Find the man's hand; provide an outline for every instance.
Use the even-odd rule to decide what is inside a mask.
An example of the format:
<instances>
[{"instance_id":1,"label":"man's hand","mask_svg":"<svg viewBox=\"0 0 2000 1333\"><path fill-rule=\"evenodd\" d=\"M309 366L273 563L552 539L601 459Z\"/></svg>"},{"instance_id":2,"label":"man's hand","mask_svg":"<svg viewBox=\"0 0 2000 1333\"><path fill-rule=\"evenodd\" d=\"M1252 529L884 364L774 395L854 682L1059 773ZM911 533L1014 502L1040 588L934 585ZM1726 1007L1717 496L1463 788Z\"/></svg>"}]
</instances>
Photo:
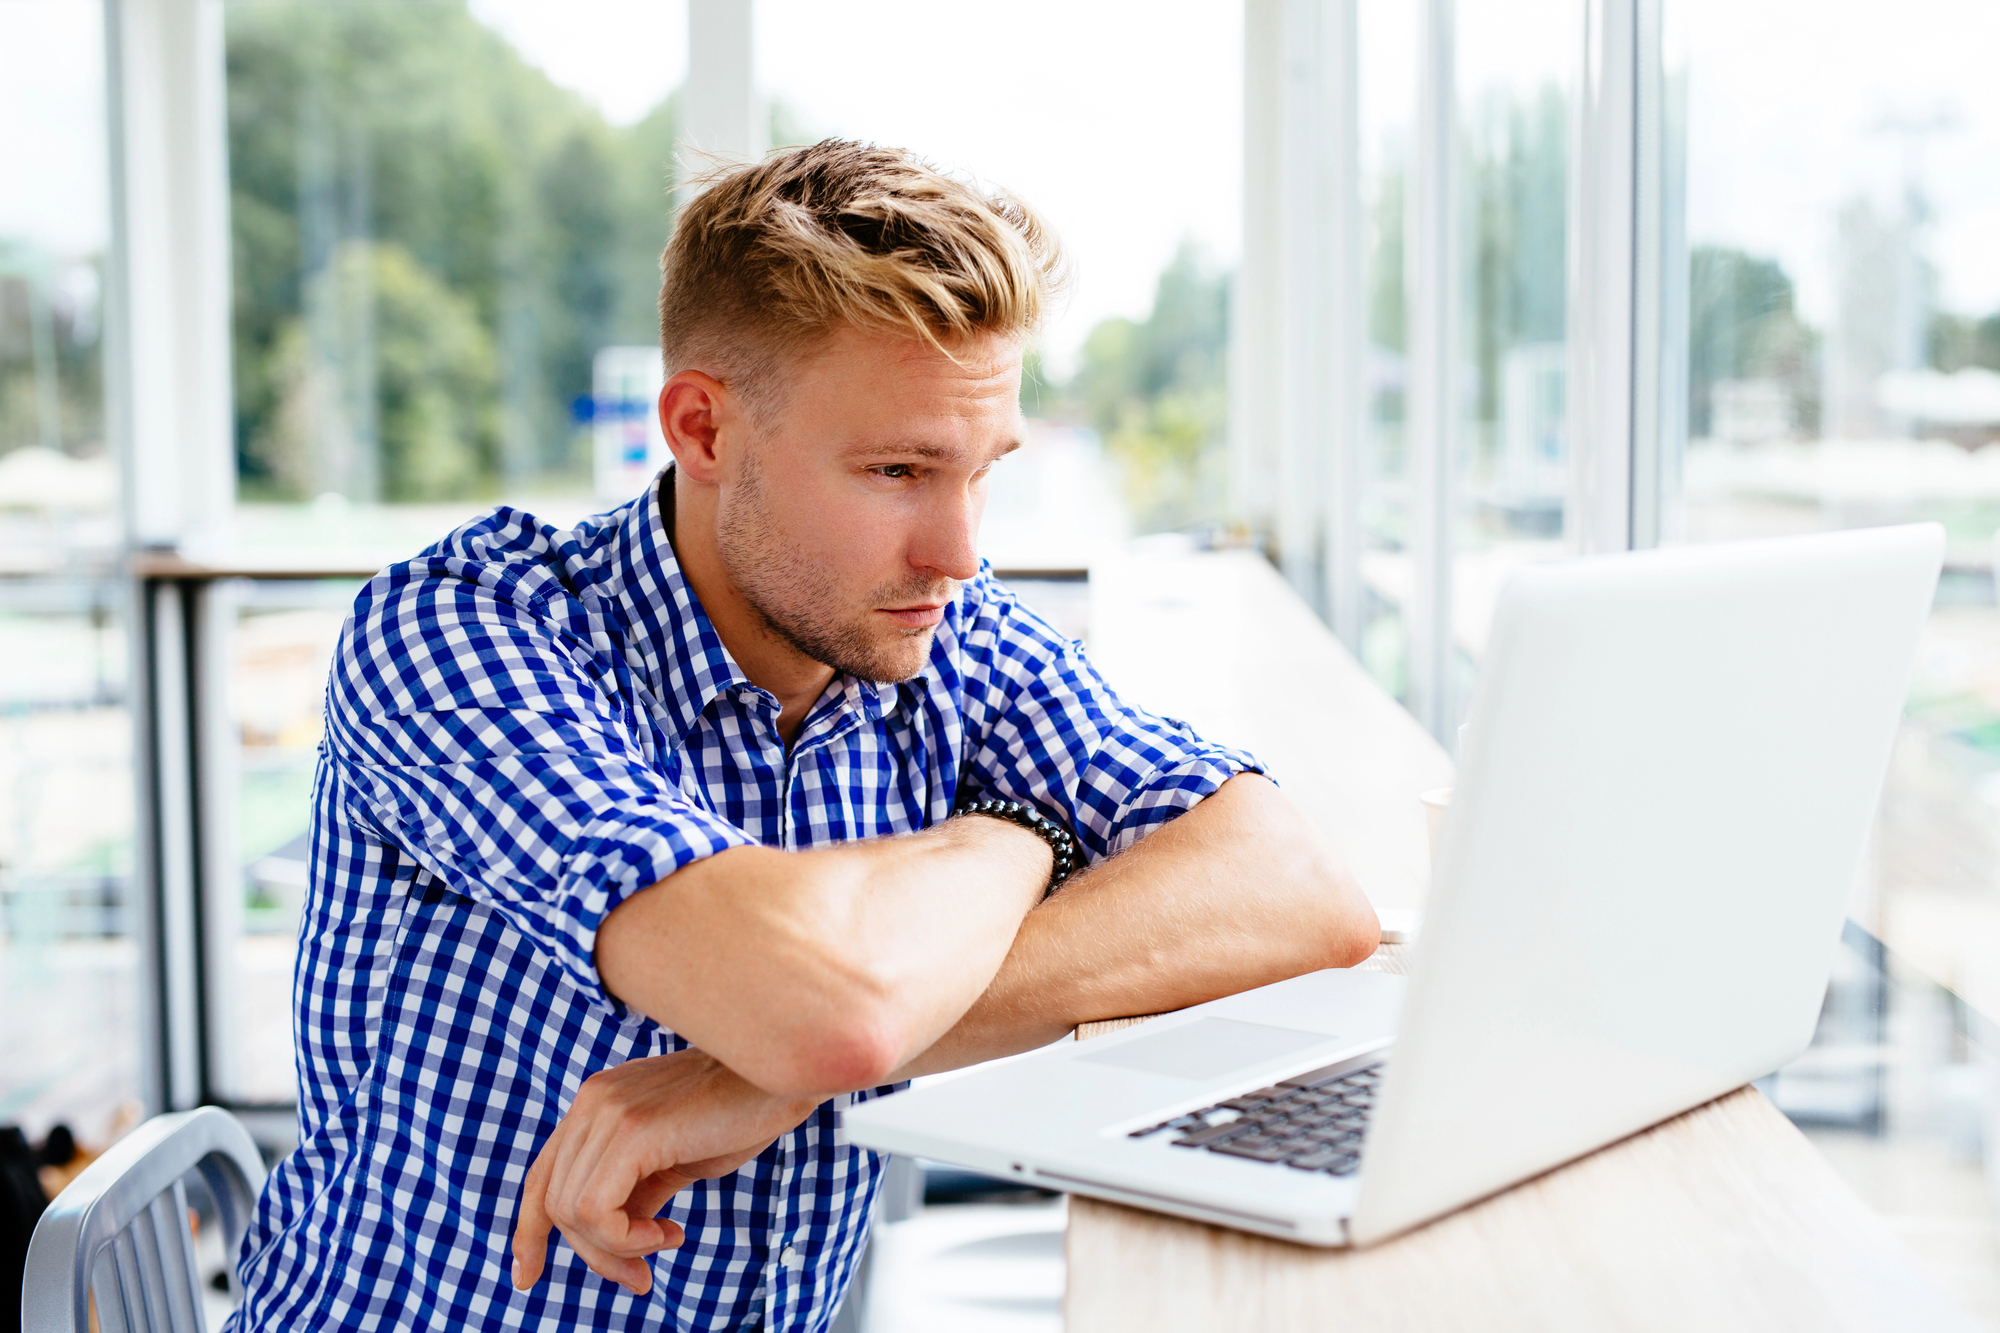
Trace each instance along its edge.
<instances>
[{"instance_id":1,"label":"man's hand","mask_svg":"<svg viewBox=\"0 0 2000 1333\"><path fill-rule=\"evenodd\" d=\"M543 1272L551 1226L557 1227L593 1271L641 1296L650 1290L652 1272L644 1256L680 1245L684 1235L679 1225L656 1217L673 1195L695 1179L727 1175L805 1119L817 1103L811 1098L776 1097L748 1083L704 1053L693 1050L634 1060L593 1075L537 1156L523 1184L514 1237L512 1279L517 1290L533 1287Z\"/></svg>"}]
</instances>

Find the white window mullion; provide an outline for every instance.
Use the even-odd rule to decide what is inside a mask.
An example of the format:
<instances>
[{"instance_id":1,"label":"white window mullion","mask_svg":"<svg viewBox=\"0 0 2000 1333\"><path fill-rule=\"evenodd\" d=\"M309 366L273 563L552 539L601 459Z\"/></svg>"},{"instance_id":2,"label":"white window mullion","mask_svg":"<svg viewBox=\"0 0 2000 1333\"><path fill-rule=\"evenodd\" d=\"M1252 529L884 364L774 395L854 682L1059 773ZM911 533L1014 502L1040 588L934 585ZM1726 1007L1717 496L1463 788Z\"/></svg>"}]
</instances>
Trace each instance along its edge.
<instances>
[{"instance_id":1,"label":"white window mullion","mask_svg":"<svg viewBox=\"0 0 2000 1333\"><path fill-rule=\"evenodd\" d=\"M1281 261L1283 159L1281 152L1284 0L1244 0L1243 256L1231 289L1231 328L1229 352L1229 424L1230 504L1233 518L1251 533L1269 536L1277 523L1281 377Z\"/></svg>"},{"instance_id":2,"label":"white window mullion","mask_svg":"<svg viewBox=\"0 0 2000 1333\"><path fill-rule=\"evenodd\" d=\"M1571 541L1583 554L1627 549L1631 545L1635 268L1636 175L1635 67L1636 0L1585 0L1584 49L1573 120L1570 183L1567 386L1571 490L1566 514Z\"/></svg>"},{"instance_id":3,"label":"white window mullion","mask_svg":"<svg viewBox=\"0 0 2000 1333\"><path fill-rule=\"evenodd\" d=\"M223 15L221 0L105 0L106 75L112 233L107 262L105 363L107 430L120 475L123 540L129 553L155 548L198 557L227 546L235 501L235 461L231 355L231 290ZM189 677L191 663L218 659L226 648L209 621L189 615L182 587L134 580L132 672L139 830L133 890L148 974L141 1004L150 1034L146 1094L152 1110L196 1105L205 1093L203 981L214 970L200 954L222 944L203 924L202 811L234 798L200 769L194 704L204 684ZM211 888L225 894L234 877Z\"/></svg>"},{"instance_id":4,"label":"white window mullion","mask_svg":"<svg viewBox=\"0 0 2000 1333\"><path fill-rule=\"evenodd\" d=\"M1686 442L1689 292L1686 232L1686 117L1684 76L1669 77L1663 0L1640 0L1636 37L1638 198L1637 355L1643 373L1638 414L1642 440L1634 455L1633 546L1648 547L1678 539L1681 511L1681 474Z\"/></svg>"},{"instance_id":5,"label":"white window mullion","mask_svg":"<svg viewBox=\"0 0 2000 1333\"><path fill-rule=\"evenodd\" d=\"M1355 92L1356 0L1247 0L1245 20L1245 254L1235 287L1232 339L1232 462L1237 516L1272 537L1279 565L1289 582L1351 648L1358 646L1362 607L1359 523L1364 299L1360 279L1357 106Z\"/></svg>"},{"instance_id":6,"label":"white window mullion","mask_svg":"<svg viewBox=\"0 0 2000 1333\"><path fill-rule=\"evenodd\" d=\"M216 546L226 539L235 497L230 318L231 284L222 6L219 0L105 0L113 229L107 295L107 396L114 447L121 463L127 536L135 546Z\"/></svg>"},{"instance_id":7,"label":"white window mullion","mask_svg":"<svg viewBox=\"0 0 2000 1333\"><path fill-rule=\"evenodd\" d=\"M755 8L753 0L688 0L689 69L682 95L680 141L699 154L726 161L755 161L768 150L769 126L766 110L755 83ZM698 159L684 165L698 172L708 164Z\"/></svg>"},{"instance_id":8,"label":"white window mullion","mask_svg":"<svg viewBox=\"0 0 2000 1333\"><path fill-rule=\"evenodd\" d=\"M1568 368L1571 487L1569 517L1573 542L1583 554L1658 545L1676 486L1685 342L1679 136L1672 133L1662 65L1662 0L1585 0L1585 47L1573 129L1570 195Z\"/></svg>"},{"instance_id":9,"label":"white window mullion","mask_svg":"<svg viewBox=\"0 0 2000 1333\"><path fill-rule=\"evenodd\" d=\"M1454 463L1459 422L1458 326L1461 310L1457 235L1455 6L1452 0L1424 0L1420 37L1418 99L1405 230L1408 360L1406 406L1412 583L1404 610L1408 645L1408 702L1414 714L1436 737L1450 738L1457 722L1451 691L1454 646L1451 585Z\"/></svg>"},{"instance_id":10,"label":"white window mullion","mask_svg":"<svg viewBox=\"0 0 2000 1333\"><path fill-rule=\"evenodd\" d=\"M1358 0L1325 0L1319 46L1319 123L1323 144L1326 233L1320 243L1328 280L1319 312L1321 344L1325 350L1317 378L1327 442L1324 488L1324 583L1328 624L1350 651L1359 652L1366 596L1361 574L1363 459L1366 424L1367 295L1364 282L1358 82Z\"/></svg>"}]
</instances>

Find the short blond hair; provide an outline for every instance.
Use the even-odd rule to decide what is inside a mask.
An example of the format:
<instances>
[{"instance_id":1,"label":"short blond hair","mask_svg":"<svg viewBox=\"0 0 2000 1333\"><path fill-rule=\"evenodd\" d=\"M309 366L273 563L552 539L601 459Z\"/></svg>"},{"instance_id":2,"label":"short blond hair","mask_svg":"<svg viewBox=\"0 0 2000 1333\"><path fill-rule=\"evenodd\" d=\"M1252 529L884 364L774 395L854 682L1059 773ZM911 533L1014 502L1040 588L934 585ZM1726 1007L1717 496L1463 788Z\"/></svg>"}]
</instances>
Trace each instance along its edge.
<instances>
[{"instance_id":1,"label":"short blond hair","mask_svg":"<svg viewBox=\"0 0 2000 1333\"><path fill-rule=\"evenodd\" d=\"M908 151L833 139L774 154L760 163L718 170L695 184L698 191L683 207L661 261L660 339L668 375L687 368L707 368L761 414L780 396L782 369L844 327L917 337L942 347L974 333L1032 334L1065 279L1064 260L1054 233L1019 199L1003 190L988 194L940 172Z\"/></svg>"}]
</instances>

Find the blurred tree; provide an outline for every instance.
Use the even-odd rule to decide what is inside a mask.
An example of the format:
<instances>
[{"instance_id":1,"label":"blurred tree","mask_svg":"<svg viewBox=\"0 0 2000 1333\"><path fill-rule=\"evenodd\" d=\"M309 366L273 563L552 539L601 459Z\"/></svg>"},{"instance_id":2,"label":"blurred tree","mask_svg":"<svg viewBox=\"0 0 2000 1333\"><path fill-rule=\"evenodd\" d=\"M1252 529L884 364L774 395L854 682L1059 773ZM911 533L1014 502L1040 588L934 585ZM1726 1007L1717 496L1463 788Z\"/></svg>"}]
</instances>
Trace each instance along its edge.
<instances>
[{"instance_id":1,"label":"blurred tree","mask_svg":"<svg viewBox=\"0 0 2000 1333\"><path fill-rule=\"evenodd\" d=\"M1471 230L1467 258L1471 286L1468 314L1474 421L1496 428L1501 418L1502 364L1508 350L1522 345L1560 343L1565 337L1568 115L1563 90L1549 84L1527 99L1496 91L1468 120L1465 155ZM1491 448L1498 442L1489 436L1481 442Z\"/></svg>"},{"instance_id":2,"label":"blurred tree","mask_svg":"<svg viewBox=\"0 0 2000 1333\"><path fill-rule=\"evenodd\" d=\"M1401 354L1407 349L1406 312L1404 277L1404 221L1405 169L1401 161L1391 162L1382 173L1378 191L1368 206L1368 337L1374 345Z\"/></svg>"},{"instance_id":3,"label":"blurred tree","mask_svg":"<svg viewBox=\"0 0 2000 1333\"><path fill-rule=\"evenodd\" d=\"M658 254L667 231L674 112L671 99L635 126L616 131L578 97L557 87L457 4L281 3L227 7L239 474L247 498L300 499L330 488L360 499L477 498L505 484L582 485L589 467L569 405L590 391L591 358L606 342L652 342ZM419 365L487 396L442 427L437 404L412 388ZM410 300L442 300L432 327L413 323ZM350 282L391 283L366 303L342 294ZM399 332L419 327L450 342L434 350ZM341 464L342 431L366 457Z\"/></svg>"},{"instance_id":4,"label":"blurred tree","mask_svg":"<svg viewBox=\"0 0 2000 1333\"><path fill-rule=\"evenodd\" d=\"M1790 393L1800 429L1816 431L1819 418L1818 337L1796 314L1794 285L1777 261L1727 247L1701 244L1690 251L1689 298L1688 428L1691 439L1712 434L1715 384L1722 380L1769 379L1782 384Z\"/></svg>"},{"instance_id":5,"label":"blurred tree","mask_svg":"<svg viewBox=\"0 0 2000 1333\"><path fill-rule=\"evenodd\" d=\"M339 262L369 266L376 304L376 336L382 370L378 379L384 492L394 498L418 501L452 499L468 494L492 471L496 429L495 390L499 371L493 343L470 300L448 288L395 243L358 244L343 253Z\"/></svg>"},{"instance_id":6,"label":"blurred tree","mask_svg":"<svg viewBox=\"0 0 2000 1333\"><path fill-rule=\"evenodd\" d=\"M1941 313L1933 317L1929 332L1929 361L1934 368L1948 373L1974 366L2000 371L2000 312L1982 319Z\"/></svg>"},{"instance_id":7,"label":"blurred tree","mask_svg":"<svg viewBox=\"0 0 2000 1333\"><path fill-rule=\"evenodd\" d=\"M96 256L64 263L26 242L0 239L0 454L25 445L45 445L77 457L101 454L104 441L100 328L101 259Z\"/></svg>"},{"instance_id":8,"label":"blurred tree","mask_svg":"<svg viewBox=\"0 0 2000 1333\"><path fill-rule=\"evenodd\" d=\"M612 342L625 345L650 345L658 341L659 261L671 229L679 96L677 92L621 134L618 146L620 203L616 268L618 280Z\"/></svg>"},{"instance_id":9,"label":"blurred tree","mask_svg":"<svg viewBox=\"0 0 2000 1333\"><path fill-rule=\"evenodd\" d=\"M1364 475L1374 479L1398 477L1404 471L1404 427L1406 404L1403 377L1407 353L1407 307L1405 289L1405 201L1407 172L1401 144L1391 141L1378 175L1375 194L1364 203L1367 225L1364 260L1367 286L1366 334L1369 347L1365 371L1371 427L1364 436L1374 456L1364 463ZM1367 526L1378 539L1400 542L1407 525L1402 507L1387 500L1381 485L1365 485L1363 503Z\"/></svg>"},{"instance_id":10,"label":"blurred tree","mask_svg":"<svg viewBox=\"0 0 2000 1333\"><path fill-rule=\"evenodd\" d=\"M342 401L337 371L315 355L303 318L288 320L277 336L266 374L278 397L277 407L248 443L247 451L267 477L297 493L306 489L320 469L312 451L326 445L330 431L346 431L348 448L371 432L379 448L380 490L385 498L401 501L442 501L478 494L493 473L497 436L497 360L492 338L467 296L453 291L394 242L349 241L340 247L330 268L313 279L314 287L332 289L325 299L344 307L366 302L376 365L367 427L353 420L352 404ZM336 311L346 321L359 317L357 310Z\"/></svg>"},{"instance_id":11,"label":"blurred tree","mask_svg":"<svg viewBox=\"0 0 2000 1333\"><path fill-rule=\"evenodd\" d=\"M1077 369L1060 397L1066 407L1099 433L1121 471L1139 532L1182 530L1213 525L1225 518L1221 448L1226 424L1227 277L1207 263L1193 243L1184 243L1158 281L1152 310L1142 323L1119 317L1100 322L1086 338Z\"/></svg>"}]
</instances>

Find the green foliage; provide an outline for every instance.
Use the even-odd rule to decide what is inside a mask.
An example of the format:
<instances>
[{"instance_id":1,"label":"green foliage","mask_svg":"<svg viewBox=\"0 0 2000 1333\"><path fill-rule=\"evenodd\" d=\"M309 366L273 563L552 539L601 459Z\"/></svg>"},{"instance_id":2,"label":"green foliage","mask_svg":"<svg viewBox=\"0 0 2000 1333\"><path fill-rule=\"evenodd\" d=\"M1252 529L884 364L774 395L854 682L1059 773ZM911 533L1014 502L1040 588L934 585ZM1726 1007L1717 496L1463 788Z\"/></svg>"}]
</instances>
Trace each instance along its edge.
<instances>
[{"instance_id":1,"label":"green foliage","mask_svg":"<svg viewBox=\"0 0 2000 1333\"><path fill-rule=\"evenodd\" d=\"M1375 346L1401 354L1407 350L1407 310L1404 285L1405 249L1405 168L1400 161L1382 173L1377 195L1369 204L1368 277L1368 337Z\"/></svg>"},{"instance_id":2,"label":"green foliage","mask_svg":"<svg viewBox=\"0 0 2000 1333\"><path fill-rule=\"evenodd\" d=\"M1933 318L1929 332L1929 361L1932 366L1947 373L1971 367L1980 367L2000 371L2000 312L1980 320L1941 312Z\"/></svg>"},{"instance_id":3,"label":"green foliage","mask_svg":"<svg viewBox=\"0 0 2000 1333\"><path fill-rule=\"evenodd\" d=\"M1465 164L1468 178L1470 297L1467 314L1474 369L1475 417L1482 422L1499 421L1502 363L1508 349L1526 344L1562 342L1566 323L1566 212L1568 119L1563 91L1547 85L1529 100L1496 93L1469 122Z\"/></svg>"},{"instance_id":4,"label":"green foliage","mask_svg":"<svg viewBox=\"0 0 2000 1333\"><path fill-rule=\"evenodd\" d=\"M496 452L498 363L492 338L469 297L453 290L394 242L343 242L328 268L311 281L313 305L329 306L341 326L367 323L375 368L365 402L344 393L340 372L315 353L303 319L293 318L282 325L264 369L276 406L244 449L260 472L294 495L306 493L320 470L315 451L328 445L329 430L377 440L380 493L398 501L438 501L481 495L490 490Z\"/></svg>"},{"instance_id":5,"label":"green foliage","mask_svg":"<svg viewBox=\"0 0 2000 1333\"><path fill-rule=\"evenodd\" d=\"M1062 395L1070 410L1098 432L1120 468L1139 532L1182 530L1216 524L1225 517L1222 449L1227 413L1225 350L1228 278L1206 265L1192 244L1184 244L1159 279L1152 311L1142 323L1118 317L1097 324L1085 341L1078 368Z\"/></svg>"},{"instance_id":6,"label":"green foliage","mask_svg":"<svg viewBox=\"0 0 2000 1333\"><path fill-rule=\"evenodd\" d=\"M384 494L417 501L450 499L475 492L492 468L498 368L494 346L471 301L451 290L395 243L358 243L341 254L336 265L364 267L375 294L376 339L381 370L378 383Z\"/></svg>"},{"instance_id":7,"label":"green foliage","mask_svg":"<svg viewBox=\"0 0 2000 1333\"><path fill-rule=\"evenodd\" d=\"M653 342L658 252L666 240L673 112L670 102L622 132L542 75L455 3L240 4L227 7L239 470L246 495L294 499L337 488L363 499L469 498L514 482L579 483L585 471L567 406L590 389L590 359L607 342ZM345 429L368 458L343 472L332 436ZM355 305L367 284L374 283L372 326ZM330 396L348 405L344 419L323 415Z\"/></svg>"},{"instance_id":8,"label":"green foliage","mask_svg":"<svg viewBox=\"0 0 2000 1333\"><path fill-rule=\"evenodd\" d=\"M0 455L20 446L45 444L78 457L101 453L104 439L102 361L97 312L86 302L65 299L62 268L47 255L27 245L0 239ZM94 258L78 265L96 278L101 265Z\"/></svg>"},{"instance_id":9,"label":"green foliage","mask_svg":"<svg viewBox=\"0 0 2000 1333\"><path fill-rule=\"evenodd\" d=\"M1817 335L1797 317L1793 284L1777 261L1728 247L1705 245L1692 248L1689 264L1689 434L1696 439L1708 436L1712 431L1714 385L1724 379L1769 378L1785 383L1799 407L1801 426L1815 429L1818 419Z\"/></svg>"}]
</instances>

